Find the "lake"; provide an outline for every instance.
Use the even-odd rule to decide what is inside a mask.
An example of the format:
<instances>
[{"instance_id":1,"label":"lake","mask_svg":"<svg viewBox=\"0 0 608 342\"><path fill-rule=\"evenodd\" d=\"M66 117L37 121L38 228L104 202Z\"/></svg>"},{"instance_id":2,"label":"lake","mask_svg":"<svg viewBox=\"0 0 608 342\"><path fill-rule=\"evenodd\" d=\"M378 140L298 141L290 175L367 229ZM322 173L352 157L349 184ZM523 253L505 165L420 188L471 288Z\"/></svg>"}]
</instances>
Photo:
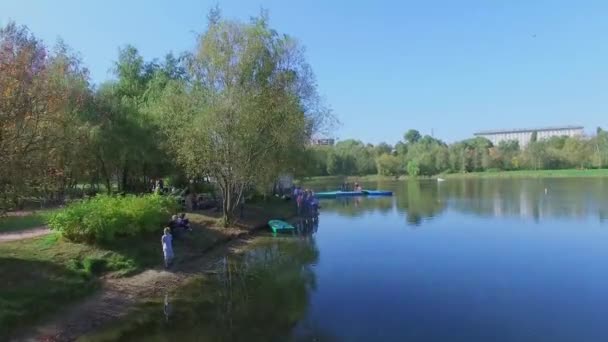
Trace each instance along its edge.
<instances>
[{"instance_id":1,"label":"lake","mask_svg":"<svg viewBox=\"0 0 608 342\"><path fill-rule=\"evenodd\" d=\"M301 222L297 236L262 234L245 254L221 258L215 273L197 280L164 298L153 299L123 320L83 339L90 341L463 341L607 341L608 335L608 179L470 179L439 182L433 180L369 183L363 186L394 191L393 197L330 199L320 201L322 208L318 221ZM315 190L335 189L336 184L310 183Z\"/></svg>"}]
</instances>

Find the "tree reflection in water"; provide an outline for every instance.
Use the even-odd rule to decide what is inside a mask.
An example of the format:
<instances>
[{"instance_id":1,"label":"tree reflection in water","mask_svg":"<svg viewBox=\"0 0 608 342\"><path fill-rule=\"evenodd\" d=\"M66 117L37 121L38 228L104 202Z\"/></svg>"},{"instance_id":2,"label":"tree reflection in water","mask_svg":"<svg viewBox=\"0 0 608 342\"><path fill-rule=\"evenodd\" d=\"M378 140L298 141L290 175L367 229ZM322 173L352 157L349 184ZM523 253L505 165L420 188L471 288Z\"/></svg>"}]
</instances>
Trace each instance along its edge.
<instances>
[{"instance_id":1,"label":"tree reflection in water","mask_svg":"<svg viewBox=\"0 0 608 342\"><path fill-rule=\"evenodd\" d=\"M445 209L446 203L440 200L438 184L436 182L410 180L401 184L402 188L395 192L397 208L406 214L406 220L408 224L417 226L420 225L425 218L431 218L436 216Z\"/></svg>"},{"instance_id":2,"label":"tree reflection in water","mask_svg":"<svg viewBox=\"0 0 608 342\"><path fill-rule=\"evenodd\" d=\"M370 183L363 184L365 188L393 190L393 197L351 197L322 200L322 212L333 212L352 217L361 217L372 212L388 213L395 208L404 214L407 224L417 226L422 224L424 220L439 216L444 210L448 209L467 214L492 217L513 217L528 218L537 221L549 218L580 218L595 217L601 221L608 220L608 179L601 178L589 179L580 178L560 179L555 178L521 179L494 179L490 178L468 179L452 179L439 183L434 180L416 180Z\"/></svg>"},{"instance_id":3,"label":"tree reflection in water","mask_svg":"<svg viewBox=\"0 0 608 342\"><path fill-rule=\"evenodd\" d=\"M340 213L340 214L352 217L359 217L371 212L376 212L387 213L393 210L393 198L391 197L381 196L383 197L340 197L333 199L328 199L321 202L322 207L321 211L328 211Z\"/></svg>"},{"instance_id":4,"label":"tree reflection in water","mask_svg":"<svg viewBox=\"0 0 608 342\"><path fill-rule=\"evenodd\" d=\"M184 286L174 293L170 304L171 310L170 319L166 320L165 315L167 305L164 297L159 302L152 302L145 304L119 324L83 339L87 341L172 341L189 340L212 341L282 341L290 338L291 333L297 323L306 316L310 294L316 288L316 280L312 266L318 262L319 254L313 237L307 234L305 239L291 238L268 238L241 255L224 257L220 262L215 273L207 277L197 279Z\"/></svg>"}]
</instances>

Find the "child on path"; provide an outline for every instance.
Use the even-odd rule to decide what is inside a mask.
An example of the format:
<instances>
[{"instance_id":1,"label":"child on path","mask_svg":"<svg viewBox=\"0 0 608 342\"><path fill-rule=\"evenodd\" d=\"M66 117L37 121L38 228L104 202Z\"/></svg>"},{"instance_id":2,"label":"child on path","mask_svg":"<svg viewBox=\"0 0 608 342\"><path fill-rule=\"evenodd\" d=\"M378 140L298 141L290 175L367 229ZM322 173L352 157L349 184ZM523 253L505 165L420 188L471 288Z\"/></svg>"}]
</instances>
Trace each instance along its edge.
<instances>
[{"instance_id":1,"label":"child on path","mask_svg":"<svg viewBox=\"0 0 608 342\"><path fill-rule=\"evenodd\" d=\"M165 267L168 269L171 264L174 256L173 252L172 243L172 239L171 230L169 227L165 227L167 228L164 228L164 234L161 239L165 263Z\"/></svg>"}]
</instances>

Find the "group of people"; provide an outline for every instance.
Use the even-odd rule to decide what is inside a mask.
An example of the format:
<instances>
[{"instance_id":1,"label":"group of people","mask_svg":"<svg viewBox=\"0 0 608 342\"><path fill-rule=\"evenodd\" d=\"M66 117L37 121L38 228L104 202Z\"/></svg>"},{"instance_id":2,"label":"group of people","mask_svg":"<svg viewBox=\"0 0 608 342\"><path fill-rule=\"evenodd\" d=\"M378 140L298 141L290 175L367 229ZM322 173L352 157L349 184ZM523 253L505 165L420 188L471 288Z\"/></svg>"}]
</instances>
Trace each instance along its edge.
<instances>
[{"instance_id":1,"label":"group of people","mask_svg":"<svg viewBox=\"0 0 608 342\"><path fill-rule=\"evenodd\" d=\"M181 213L178 215L173 215L171 219L168 224L168 226L170 229L172 234L178 234L183 231L192 231L189 220L186 216L185 213Z\"/></svg>"},{"instance_id":2,"label":"group of people","mask_svg":"<svg viewBox=\"0 0 608 342\"><path fill-rule=\"evenodd\" d=\"M303 190L298 186L294 188L293 197L295 200L297 212L298 215L306 215L313 216L318 213L319 205L319 201L314 194L313 190L307 189Z\"/></svg>"},{"instance_id":3,"label":"group of people","mask_svg":"<svg viewBox=\"0 0 608 342\"><path fill-rule=\"evenodd\" d=\"M189 220L184 213L177 215L173 215L166 228L164 228L163 235L161 238L161 241L165 263L165 267L168 268L171 266L174 256L172 244L173 238L175 236L179 236L179 232L192 231Z\"/></svg>"},{"instance_id":4,"label":"group of people","mask_svg":"<svg viewBox=\"0 0 608 342\"><path fill-rule=\"evenodd\" d=\"M340 186L340 190L343 191L359 191L359 192L363 190L362 186L358 183L351 183L345 182Z\"/></svg>"}]
</instances>

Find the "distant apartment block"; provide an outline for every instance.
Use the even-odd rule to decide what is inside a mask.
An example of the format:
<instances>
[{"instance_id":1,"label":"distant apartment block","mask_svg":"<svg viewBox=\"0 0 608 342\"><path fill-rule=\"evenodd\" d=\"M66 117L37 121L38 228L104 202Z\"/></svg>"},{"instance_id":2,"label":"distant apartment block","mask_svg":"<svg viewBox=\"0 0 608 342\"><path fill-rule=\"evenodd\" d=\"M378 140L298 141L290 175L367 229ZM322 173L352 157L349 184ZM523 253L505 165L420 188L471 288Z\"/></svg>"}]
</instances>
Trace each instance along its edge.
<instances>
[{"instance_id":1,"label":"distant apartment block","mask_svg":"<svg viewBox=\"0 0 608 342\"><path fill-rule=\"evenodd\" d=\"M335 139L330 138L326 138L324 139L312 139L311 142L312 145L325 146L333 146L335 143Z\"/></svg>"},{"instance_id":2,"label":"distant apartment block","mask_svg":"<svg viewBox=\"0 0 608 342\"><path fill-rule=\"evenodd\" d=\"M556 136L582 137L584 134L582 126L563 126L561 127L551 127L531 129L494 130L492 131L481 131L473 134L476 136L484 137L491 141L494 145L498 145L502 141L517 140L521 147L525 146L529 143L534 132L536 132L537 140L545 139Z\"/></svg>"}]
</instances>

